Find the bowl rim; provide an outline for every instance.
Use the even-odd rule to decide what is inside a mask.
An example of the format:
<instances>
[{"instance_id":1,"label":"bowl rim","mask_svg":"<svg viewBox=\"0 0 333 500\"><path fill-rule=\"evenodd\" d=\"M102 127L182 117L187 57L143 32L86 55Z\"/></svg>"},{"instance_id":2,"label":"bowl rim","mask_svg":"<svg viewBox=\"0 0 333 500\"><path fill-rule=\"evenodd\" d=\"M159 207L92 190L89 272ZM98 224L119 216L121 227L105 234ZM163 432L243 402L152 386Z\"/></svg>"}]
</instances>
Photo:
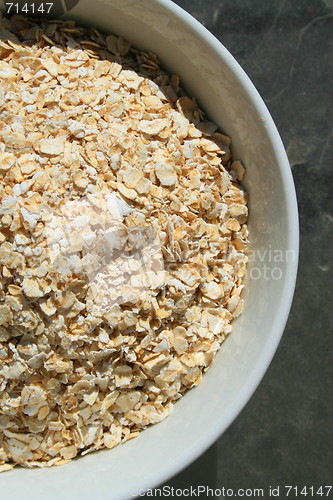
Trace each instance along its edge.
<instances>
[{"instance_id":1,"label":"bowl rim","mask_svg":"<svg viewBox=\"0 0 333 500\"><path fill-rule=\"evenodd\" d=\"M253 83L237 61L218 39L204 26L190 14L171 0L154 0L182 22L199 36L218 56L223 58L224 62L232 73L236 76L243 90L249 95L255 107L265 123L267 135L275 152L280 171L282 184L285 191L288 234L288 247L292 252L294 258L287 262L286 277L279 310L275 316L270 333L271 341L262 350L255 369L246 381L238 395L234 405L223 415L223 419L216 419L215 424L197 438L195 443L181 454L179 454L171 464L158 473L155 472L141 481L135 491L146 491L158 487L182 471L203 454L225 431L237 417L248 402L261 382L275 354L283 334L289 315L293 299L296 283L299 255L299 224L298 209L295 186L288 158L282 140L271 115L266 105Z\"/></svg>"}]
</instances>

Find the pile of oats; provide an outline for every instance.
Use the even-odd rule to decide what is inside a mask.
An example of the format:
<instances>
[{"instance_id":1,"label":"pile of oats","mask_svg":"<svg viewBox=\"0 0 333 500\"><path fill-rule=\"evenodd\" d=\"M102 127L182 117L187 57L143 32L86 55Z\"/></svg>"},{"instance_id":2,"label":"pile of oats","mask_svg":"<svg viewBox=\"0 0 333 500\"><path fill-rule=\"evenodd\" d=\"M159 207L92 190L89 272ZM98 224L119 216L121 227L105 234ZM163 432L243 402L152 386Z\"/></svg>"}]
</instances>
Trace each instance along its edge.
<instances>
[{"instance_id":1,"label":"pile of oats","mask_svg":"<svg viewBox=\"0 0 333 500\"><path fill-rule=\"evenodd\" d=\"M189 389L198 384L231 329L231 322L242 310L241 290L246 267L247 219L247 197L241 185L244 169L240 162L232 160L229 138L218 132L215 124L205 120L204 114L179 85L179 78L162 70L155 54L134 49L127 41L112 35L106 37L95 30L78 27L72 21L31 21L18 16L0 23L0 471L10 470L16 463L29 467L58 465L97 449L110 448L137 436L138 432L168 416L177 400ZM52 215L66 203L87 199L107 191L114 192L125 208L118 220L122 230L155 228L161 243L164 279L152 283L141 293L135 293L139 279L131 279L127 286L129 295L125 301L97 307L91 295L91 285L84 272L60 272L51 262L46 230ZM80 241L74 241L76 250L83 250Z\"/></svg>"}]
</instances>

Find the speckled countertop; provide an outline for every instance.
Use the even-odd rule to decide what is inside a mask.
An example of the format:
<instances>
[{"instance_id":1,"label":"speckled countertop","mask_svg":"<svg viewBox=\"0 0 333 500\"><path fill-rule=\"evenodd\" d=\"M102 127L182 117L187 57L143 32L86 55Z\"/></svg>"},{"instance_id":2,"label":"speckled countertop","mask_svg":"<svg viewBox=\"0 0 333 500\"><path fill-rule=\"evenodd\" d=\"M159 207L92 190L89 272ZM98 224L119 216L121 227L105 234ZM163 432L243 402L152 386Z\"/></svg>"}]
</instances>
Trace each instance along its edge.
<instances>
[{"instance_id":1,"label":"speckled countertop","mask_svg":"<svg viewBox=\"0 0 333 500\"><path fill-rule=\"evenodd\" d=\"M292 311L279 349L265 377L249 403L233 424L203 456L167 484L177 489L201 484L214 488L263 488L267 499L270 485L317 486L333 483L333 406L332 402L333 362L333 163L332 117L333 113L333 35L333 0L178 0L175 2L189 12L208 28L230 51L249 75L266 103L280 132L289 157L296 186L300 213L301 241L299 275ZM280 490L280 498L286 498L285 492ZM297 498L293 492L288 498Z\"/></svg>"}]
</instances>

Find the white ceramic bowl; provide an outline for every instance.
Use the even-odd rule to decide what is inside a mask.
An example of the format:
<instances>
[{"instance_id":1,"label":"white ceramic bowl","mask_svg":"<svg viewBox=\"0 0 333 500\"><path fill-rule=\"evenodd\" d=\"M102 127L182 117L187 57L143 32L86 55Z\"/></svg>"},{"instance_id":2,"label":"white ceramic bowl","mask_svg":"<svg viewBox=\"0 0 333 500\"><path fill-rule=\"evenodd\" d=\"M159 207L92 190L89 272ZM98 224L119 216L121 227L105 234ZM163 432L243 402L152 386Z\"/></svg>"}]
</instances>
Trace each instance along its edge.
<instances>
[{"instance_id":1,"label":"white ceramic bowl","mask_svg":"<svg viewBox=\"0 0 333 500\"><path fill-rule=\"evenodd\" d=\"M230 54L203 26L169 0L80 0L79 5L67 15L86 25L95 26L107 33L112 32L122 35L136 46L157 53L165 68L179 74L189 94L195 96L203 109L232 138L234 157L242 160L247 168L245 184L250 196L250 215L251 251L257 260L250 265L245 293L246 304L243 316L234 324L234 331L222 347L213 366L203 378L202 385L188 392L176 405L174 413L163 422L146 430L136 439L109 451L101 451L77 460L63 467L37 470L17 469L0 476L1 497L5 500L111 500L129 499L139 490L156 486L181 470L207 449L232 422L250 398L264 374L274 354L284 329L290 308L295 284L298 255L298 218L294 186L286 153L272 119L261 98L247 76Z\"/></svg>"}]
</instances>

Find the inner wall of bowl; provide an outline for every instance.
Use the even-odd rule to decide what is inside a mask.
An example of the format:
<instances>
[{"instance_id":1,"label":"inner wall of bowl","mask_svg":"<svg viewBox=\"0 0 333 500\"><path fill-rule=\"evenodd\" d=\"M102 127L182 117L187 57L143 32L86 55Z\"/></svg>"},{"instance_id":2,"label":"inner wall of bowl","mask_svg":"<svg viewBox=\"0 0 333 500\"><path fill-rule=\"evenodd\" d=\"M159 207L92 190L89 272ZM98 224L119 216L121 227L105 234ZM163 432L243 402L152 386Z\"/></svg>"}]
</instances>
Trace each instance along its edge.
<instances>
[{"instance_id":1,"label":"inner wall of bowl","mask_svg":"<svg viewBox=\"0 0 333 500\"><path fill-rule=\"evenodd\" d=\"M290 174L286 171L288 164L268 113L242 71L236 67L229 53L203 31L186 17L175 6L171 6L178 14L178 18L170 13L170 2L149 0L110 0L98 1L80 0L79 4L68 16L85 25L95 26L104 32L120 34L138 47L156 52L165 68L180 75L182 84L191 96L195 96L209 118L217 123L222 130L232 138L234 157L242 160L247 169L245 185L250 195L250 222L251 258L245 294L246 303L243 315L235 324L234 332L223 346L214 364L199 387L191 391L177 403L174 414L165 421L147 430L136 439L112 450L91 454L64 467L47 470L16 470L1 477L0 483L5 500L19 499L24 491L26 500L57 499L86 500L127 499L140 489L154 486L187 465L209 446L230 423L249 398L263 374L276 348L288 312L295 278L297 256L287 251L296 251L297 239L292 233L292 219L297 213L288 214L288 210L293 204L294 193Z\"/></svg>"}]
</instances>

